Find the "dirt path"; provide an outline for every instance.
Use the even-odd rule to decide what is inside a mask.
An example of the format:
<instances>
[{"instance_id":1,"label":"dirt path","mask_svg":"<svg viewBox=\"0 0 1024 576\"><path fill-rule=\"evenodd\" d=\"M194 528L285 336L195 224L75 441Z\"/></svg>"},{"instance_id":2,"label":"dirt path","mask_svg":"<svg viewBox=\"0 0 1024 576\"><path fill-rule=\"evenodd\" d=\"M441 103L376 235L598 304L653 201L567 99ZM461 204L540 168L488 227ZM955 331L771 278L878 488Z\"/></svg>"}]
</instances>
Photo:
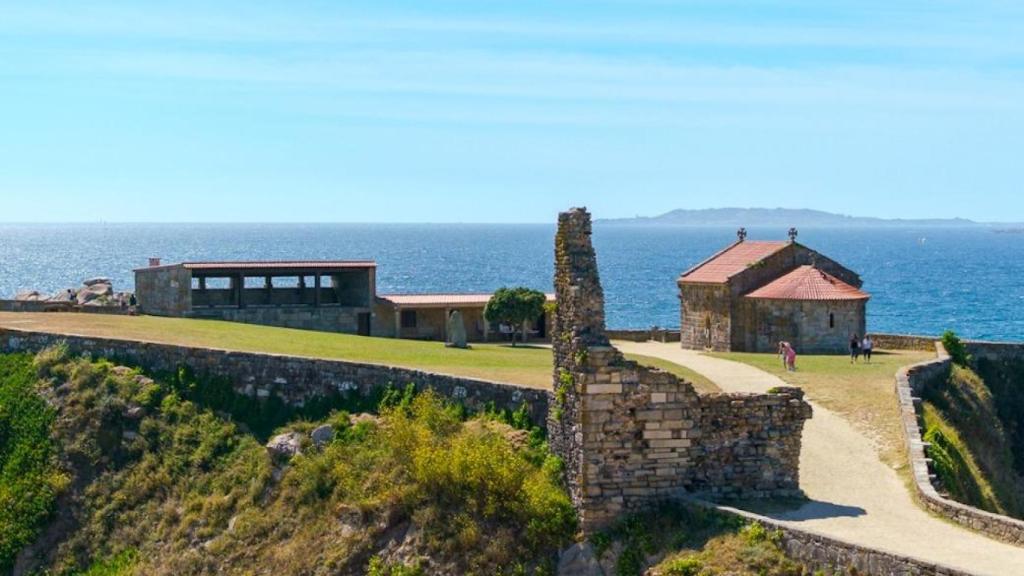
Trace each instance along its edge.
<instances>
[{"instance_id":1,"label":"dirt path","mask_svg":"<svg viewBox=\"0 0 1024 576\"><path fill-rule=\"evenodd\" d=\"M917 506L897 473L881 461L870 441L843 418L815 403L813 398L807 398L813 406L814 417L805 425L801 458L801 487L811 500L795 511L764 514L792 525L861 545L937 563L985 576L1024 575L1024 549L990 539L930 515ZM785 383L775 376L754 367L681 349L678 344L615 342L622 351L666 359L703 374L727 392L762 392Z\"/></svg>"}]
</instances>

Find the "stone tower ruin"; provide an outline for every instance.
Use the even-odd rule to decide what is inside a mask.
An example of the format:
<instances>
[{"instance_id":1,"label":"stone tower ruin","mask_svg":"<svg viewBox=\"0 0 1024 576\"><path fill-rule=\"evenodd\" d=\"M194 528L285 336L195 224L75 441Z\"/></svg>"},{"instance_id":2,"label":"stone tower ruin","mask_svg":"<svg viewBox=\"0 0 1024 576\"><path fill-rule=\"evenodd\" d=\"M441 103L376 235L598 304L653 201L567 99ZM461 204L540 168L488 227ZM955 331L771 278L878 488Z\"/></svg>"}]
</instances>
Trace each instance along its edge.
<instances>
[{"instance_id":1,"label":"stone tower ruin","mask_svg":"<svg viewBox=\"0 0 1024 576\"><path fill-rule=\"evenodd\" d=\"M799 460L802 427L812 413L799 388L783 387L766 394L697 394L692 385L670 374L626 360L605 335L604 302L591 235L591 215L581 207L560 214L555 244L555 285L557 308L553 322L552 341L554 358L553 397L547 418L551 448L563 459L569 488L585 534L602 529L623 514L660 500L696 493L711 497L759 497L799 495Z\"/></svg>"}]
</instances>

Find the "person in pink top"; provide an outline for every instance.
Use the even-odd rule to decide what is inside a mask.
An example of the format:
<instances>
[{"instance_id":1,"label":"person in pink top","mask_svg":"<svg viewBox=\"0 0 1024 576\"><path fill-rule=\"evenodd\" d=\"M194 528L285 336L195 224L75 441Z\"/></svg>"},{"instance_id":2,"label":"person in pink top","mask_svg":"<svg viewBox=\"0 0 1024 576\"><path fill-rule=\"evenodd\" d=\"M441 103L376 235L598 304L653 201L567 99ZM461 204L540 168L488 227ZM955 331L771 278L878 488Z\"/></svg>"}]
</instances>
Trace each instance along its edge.
<instances>
[{"instance_id":1,"label":"person in pink top","mask_svg":"<svg viewBox=\"0 0 1024 576\"><path fill-rule=\"evenodd\" d=\"M785 355L786 367L788 371L795 371L796 354L795 350L789 343L785 343Z\"/></svg>"}]
</instances>

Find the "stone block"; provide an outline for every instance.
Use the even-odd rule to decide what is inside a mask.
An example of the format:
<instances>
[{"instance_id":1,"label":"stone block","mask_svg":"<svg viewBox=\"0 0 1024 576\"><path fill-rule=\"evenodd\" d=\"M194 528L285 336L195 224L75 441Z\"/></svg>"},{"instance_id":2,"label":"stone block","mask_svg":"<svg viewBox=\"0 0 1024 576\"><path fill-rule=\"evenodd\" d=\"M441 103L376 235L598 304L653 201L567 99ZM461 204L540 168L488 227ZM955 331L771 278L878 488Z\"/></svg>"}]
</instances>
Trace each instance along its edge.
<instances>
[{"instance_id":1,"label":"stone block","mask_svg":"<svg viewBox=\"0 0 1024 576\"><path fill-rule=\"evenodd\" d=\"M622 384L617 383L615 384L591 384L586 386L585 393L588 394L622 394Z\"/></svg>"}]
</instances>

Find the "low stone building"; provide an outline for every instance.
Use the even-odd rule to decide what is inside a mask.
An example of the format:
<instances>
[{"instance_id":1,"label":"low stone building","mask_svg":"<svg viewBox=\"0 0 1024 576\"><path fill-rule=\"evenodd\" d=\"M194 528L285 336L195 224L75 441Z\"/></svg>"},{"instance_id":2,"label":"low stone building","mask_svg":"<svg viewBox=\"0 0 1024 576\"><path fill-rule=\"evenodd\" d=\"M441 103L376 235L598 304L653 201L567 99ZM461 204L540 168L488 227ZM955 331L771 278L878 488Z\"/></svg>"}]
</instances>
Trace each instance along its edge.
<instances>
[{"instance_id":1,"label":"low stone building","mask_svg":"<svg viewBox=\"0 0 1024 576\"><path fill-rule=\"evenodd\" d=\"M456 310L461 313L468 342L480 342L509 340L513 335L507 330L484 319L484 309L492 294L453 294L400 294L382 295L378 297L374 315L374 335L402 338L446 341L447 337L447 319ZM545 312L527 330L528 339L546 340L548 336L548 316ZM547 301L554 302L554 294L546 294Z\"/></svg>"},{"instance_id":2,"label":"low stone building","mask_svg":"<svg viewBox=\"0 0 1024 576\"><path fill-rule=\"evenodd\" d=\"M369 335L376 288L376 264L371 261L273 261L191 262L163 265L154 258L148 267L135 270L135 288L140 312L146 314L218 319L248 323Z\"/></svg>"},{"instance_id":3,"label":"low stone building","mask_svg":"<svg viewBox=\"0 0 1024 576\"><path fill-rule=\"evenodd\" d=\"M216 319L267 325L374 336L443 341L447 338L448 318L455 311L460 311L469 342L509 340L512 335L497 325L484 321L483 310L492 295L442 293L377 295L376 290L376 264L371 261L273 261L187 262L164 265L154 258L147 267L134 270L139 312L144 314ZM530 339L547 340L548 320L546 313L526 331ZM553 301L554 295L549 293L548 300Z\"/></svg>"},{"instance_id":4,"label":"low stone building","mask_svg":"<svg viewBox=\"0 0 1024 576\"><path fill-rule=\"evenodd\" d=\"M799 353L840 353L846 350L851 334L864 335L866 330L866 304L870 296L859 289L863 283L857 274L838 263L796 242L796 230L790 230L791 241L747 241L742 228L735 243L681 275L678 281L681 303L681 343L684 348L723 351L769 352L777 350L779 340L790 342Z\"/></svg>"}]
</instances>

